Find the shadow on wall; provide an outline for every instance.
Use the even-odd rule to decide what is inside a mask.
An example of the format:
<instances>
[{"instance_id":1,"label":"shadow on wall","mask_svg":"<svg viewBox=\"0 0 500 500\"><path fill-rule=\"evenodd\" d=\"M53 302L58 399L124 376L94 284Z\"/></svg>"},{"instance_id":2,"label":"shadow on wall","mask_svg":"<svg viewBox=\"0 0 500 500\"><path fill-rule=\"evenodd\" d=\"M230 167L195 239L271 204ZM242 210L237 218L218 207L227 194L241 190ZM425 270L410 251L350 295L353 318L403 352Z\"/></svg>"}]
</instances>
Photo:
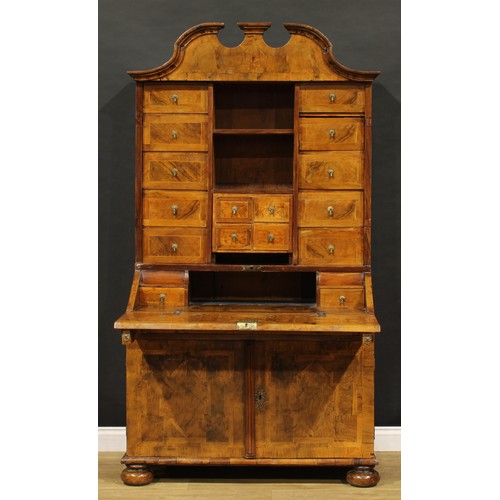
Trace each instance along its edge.
<instances>
[{"instance_id":1,"label":"shadow on wall","mask_svg":"<svg viewBox=\"0 0 500 500\"><path fill-rule=\"evenodd\" d=\"M133 275L134 257L135 137L135 84L132 82L127 85L99 110L99 263L99 295L98 299L99 315L98 325L99 339L99 376L100 380L99 407L99 426L125 426L125 351L121 344L119 332L113 329L114 322L125 310Z\"/></svg>"},{"instance_id":2,"label":"shadow on wall","mask_svg":"<svg viewBox=\"0 0 500 500\"><path fill-rule=\"evenodd\" d=\"M400 385L401 305L401 135L401 103L395 98L381 85L375 82L373 90L373 136L372 201L372 265L375 313L383 331L377 338L375 381L376 385L375 416L375 425L392 426L400 426Z\"/></svg>"}]
</instances>

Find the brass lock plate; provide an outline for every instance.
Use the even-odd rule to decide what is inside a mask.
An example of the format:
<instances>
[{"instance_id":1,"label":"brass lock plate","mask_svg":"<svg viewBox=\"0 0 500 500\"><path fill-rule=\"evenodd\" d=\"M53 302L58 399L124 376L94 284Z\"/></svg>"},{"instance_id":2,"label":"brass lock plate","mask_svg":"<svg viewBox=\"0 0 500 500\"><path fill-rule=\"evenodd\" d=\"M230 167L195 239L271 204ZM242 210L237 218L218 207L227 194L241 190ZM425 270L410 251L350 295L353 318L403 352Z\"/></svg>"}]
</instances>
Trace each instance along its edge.
<instances>
[{"instance_id":1,"label":"brass lock plate","mask_svg":"<svg viewBox=\"0 0 500 500\"><path fill-rule=\"evenodd\" d=\"M257 330L257 322L255 321L238 321L236 324L238 330Z\"/></svg>"}]
</instances>

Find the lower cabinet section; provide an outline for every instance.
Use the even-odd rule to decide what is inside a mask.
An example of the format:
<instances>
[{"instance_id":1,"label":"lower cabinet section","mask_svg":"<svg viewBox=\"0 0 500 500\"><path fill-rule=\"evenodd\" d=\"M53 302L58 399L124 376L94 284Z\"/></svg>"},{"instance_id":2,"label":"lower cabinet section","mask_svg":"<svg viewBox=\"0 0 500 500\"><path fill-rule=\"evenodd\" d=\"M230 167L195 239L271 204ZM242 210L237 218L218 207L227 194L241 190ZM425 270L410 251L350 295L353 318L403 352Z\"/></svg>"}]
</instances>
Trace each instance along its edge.
<instances>
[{"instance_id":1,"label":"lower cabinet section","mask_svg":"<svg viewBox=\"0 0 500 500\"><path fill-rule=\"evenodd\" d=\"M345 334L326 340L182 340L161 338L162 334L139 335L127 348L127 461L141 463L141 457L157 457L158 463L225 463L248 463L268 459L278 463L298 463L305 459L373 459L373 372L374 364L372 335Z\"/></svg>"}]
</instances>

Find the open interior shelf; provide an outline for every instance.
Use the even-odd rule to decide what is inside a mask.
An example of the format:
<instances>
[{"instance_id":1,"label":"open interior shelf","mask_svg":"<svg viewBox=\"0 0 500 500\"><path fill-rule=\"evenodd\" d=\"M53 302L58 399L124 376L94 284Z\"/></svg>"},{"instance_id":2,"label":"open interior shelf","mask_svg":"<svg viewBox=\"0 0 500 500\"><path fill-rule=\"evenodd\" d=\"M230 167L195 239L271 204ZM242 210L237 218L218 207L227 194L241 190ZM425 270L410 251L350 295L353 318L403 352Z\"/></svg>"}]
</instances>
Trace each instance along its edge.
<instances>
[{"instance_id":1,"label":"open interior shelf","mask_svg":"<svg viewBox=\"0 0 500 500\"><path fill-rule=\"evenodd\" d=\"M214 83L215 129L293 129L294 91L294 84L244 83Z\"/></svg>"},{"instance_id":2,"label":"open interior shelf","mask_svg":"<svg viewBox=\"0 0 500 500\"><path fill-rule=\"evenodd\" d=\"M316 272L293 272L287 273L263 272L224 272L190 271L189 305L200 304L247 303L254 304L260 303L316 305Z\"/></svg>"},{"instance_id":3,"label":"open interior shelf","mask_svg":"<svg viewBox=\"0 0 500 500\"><path fill-rule=\"evenodd\" d=\"M275 185L293 187L293 135L224 135L214 135L215 177L215 188L224 187Z\"/></svg>"}]
</instances>

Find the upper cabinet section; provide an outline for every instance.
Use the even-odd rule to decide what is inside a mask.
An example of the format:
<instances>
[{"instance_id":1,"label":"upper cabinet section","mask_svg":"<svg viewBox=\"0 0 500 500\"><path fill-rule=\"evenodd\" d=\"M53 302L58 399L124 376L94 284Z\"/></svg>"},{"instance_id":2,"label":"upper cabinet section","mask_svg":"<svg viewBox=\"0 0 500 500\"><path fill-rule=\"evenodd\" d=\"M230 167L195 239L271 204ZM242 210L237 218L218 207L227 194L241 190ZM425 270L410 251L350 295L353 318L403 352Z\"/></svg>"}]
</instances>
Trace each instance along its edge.
<instances>
[{"instance_id":1,"label":"upper cabinet section","mask_svg":"<svg viewBox=\"0 0 500 500\"><path fill-rule=\"evenodd\" d=\"M171 59L161 66L150 70L129 72L130 76L138 81L317 81L349 81L372 82L380 72L356 71L345 67L334 58L331 43L321 32L307 25L288 23L283 24L291 36L289 40L284 46L277 48L269 47L263 37L264 32L270 27L272 23L237 23L246 36L238 47L227 47L221 44L217 36L219 31L224 27L224 23L204 23L189 29L176 41ZM188 110L190 106L203 106L202 97L193 92L187 101L180 101L182 89L180 87L177 101L173 102L169 91L159 102L145 102L145 106L152 106L147 112L155 112L155 108L166 106L171 109L164 112L175 112L183 106L186 112L201 112ZM347 89L340 95L336 96L337 106L355 107L360 110L364 103L359 95ZM325 88L327 101L325 106L329 106L330 92ZM318 104L307 102L307 96L304 96L304 106Z\"/></svg>"}]
</instances>

